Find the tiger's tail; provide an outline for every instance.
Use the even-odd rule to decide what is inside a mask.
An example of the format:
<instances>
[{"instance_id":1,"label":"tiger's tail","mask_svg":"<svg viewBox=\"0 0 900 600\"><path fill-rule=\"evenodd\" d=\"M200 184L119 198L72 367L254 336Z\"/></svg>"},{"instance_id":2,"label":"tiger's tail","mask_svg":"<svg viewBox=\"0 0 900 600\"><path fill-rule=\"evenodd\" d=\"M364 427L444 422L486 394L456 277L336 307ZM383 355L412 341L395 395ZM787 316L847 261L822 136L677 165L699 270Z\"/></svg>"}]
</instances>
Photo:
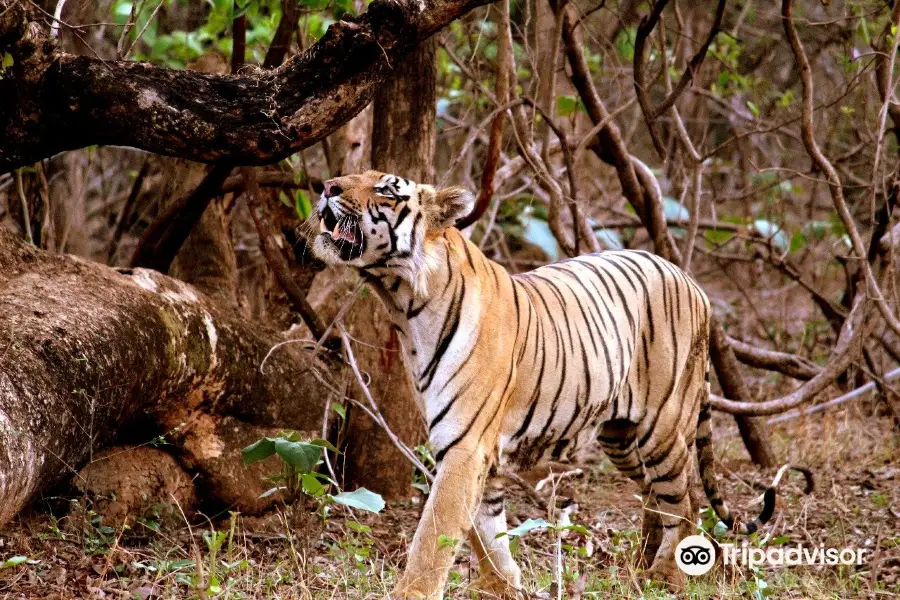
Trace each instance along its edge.
<instances>
[{"instance_id":1,"label":"tiger's tail","mask_svg":"<svg viewBox=\"0 0 900 600\"><path fill-rule=\"evenodd\" d=\"M753 522L735 524L735 520L720 494L716 479L712 444L711 409L709 402L710 386L708 362L706 369L706 380L698 420L696 447L702 484L706 495L717 516L730 530L743 535L750 535L771 519L775 511L777 486L785 473L789 470L797 471L803 474L806 481L805 494L811 493L814 488L814 479L811 471L805 467L788 464L781 467L771 485L765 489L763 497L763 509Z\"/></svg>"}]
</instances>

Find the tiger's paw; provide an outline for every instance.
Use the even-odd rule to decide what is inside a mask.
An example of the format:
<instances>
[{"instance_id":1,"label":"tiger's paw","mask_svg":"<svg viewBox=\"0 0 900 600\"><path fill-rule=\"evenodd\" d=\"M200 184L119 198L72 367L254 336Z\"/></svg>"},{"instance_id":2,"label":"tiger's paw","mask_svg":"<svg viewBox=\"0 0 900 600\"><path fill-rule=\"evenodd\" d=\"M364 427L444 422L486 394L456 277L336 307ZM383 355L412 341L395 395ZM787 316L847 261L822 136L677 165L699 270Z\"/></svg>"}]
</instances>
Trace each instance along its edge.
<instances>
[{"instance_id":1,"label":"tiger's paw","mask_svg":"<svg viewBox=\"0 0 900 600\"><path fill-rule=\"evenodd\" d=\"M479 592L483 597L507 600L516 600L520 598L525 598L524 594L517 588L506 580L496 575L481 575L469 585L469 589Z\"/></svg>"},{"instance_id":2,"label":"tiger's paw","mask_svg":"<svg viewBox=\"0 0 900 600\"><path fill-rule=\"evenodd\" d=\"M405 577L400 579L385 600L439 600L442 596L439 590L436 594L429 594L421 585L417 585L421 581L408 582Z\"/></svg>"},{"instance_id":3,"label":"tiger's paw","mask_svg":"<svg viewBox=\"0 0 900 600\"><path fill-rule=\"evenodd\" d=\"M669 591L675 592L679 592L684 590L686 586L686 581L684 573L676 566L674 562L661 564L657 561L656 563L639 575L639 577L644 583L648 583L652 582L664 585Z\"/></svg>"},{"instance_id":4,"label":"tiger's paw","mask_svg":"<svg viewBox=\"0 0 900 600\"><path fill-rule=\"evenodd\" d=\"M424 593L419 591L403 589L398 587L391 591L389 595L385 597L385 600L427 600L428 596Z\"/></svg>"}]
</instances>

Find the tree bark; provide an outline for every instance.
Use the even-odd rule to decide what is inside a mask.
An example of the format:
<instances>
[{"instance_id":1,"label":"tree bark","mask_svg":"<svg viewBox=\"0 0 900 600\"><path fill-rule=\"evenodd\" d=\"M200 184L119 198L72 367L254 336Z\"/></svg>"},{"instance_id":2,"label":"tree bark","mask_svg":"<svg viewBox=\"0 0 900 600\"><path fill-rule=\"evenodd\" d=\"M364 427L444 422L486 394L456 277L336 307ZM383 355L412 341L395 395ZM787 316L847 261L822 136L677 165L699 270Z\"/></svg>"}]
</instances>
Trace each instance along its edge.
<instances>
[{"instance_id":1,"label":"tree bark","mask_svg":"<svg viewBox=\"0 0 900 600\"><path fill-rule=\"evenodd\" d=\"M435 83L435 42L428 41L396 67L393 79L376 92L373 111L372 162L376 170L398 174L418 182L434 182L436 100ZM373 375L370 390L391 430L408 446L413 447L422 441L424 429L422 418L402 359L400 343L387 313L373 293L356 300L344 321L353 338L364 342L353 348L361 369ZM362 411L350 409L347 438L354 441L346 450L345 472L348 482L375 490L388 498L404 498L410 495L411 471L406 460L384 432Z\"/></svg>"},{"instance_id":2,"label":"tree bark","mask_svg":"<svg viewBox=\"0 0 900 600\"><path fill-rule=\"evenodd\" d=\"M713 319L710 329L710 358L725 397L750 401L751 395L734 352L729 345L727 337L717 319ZM764 419L733 415L743 442L753 462L763 467L771 467L777 465L777 458L769 440L765 435L765 424Z\"/></svg>"},{"instance_id":3,"label":"tree bark","mask_svg":"<svg viewBox=\"0 0 900 600\"><path fill-rule=\"evenodd\" d=\"M14 515L36 494L75 473L96 450L128 432L146 437L165 431L180 450L180 460L211 483L211 488L228 502L262 487L261 472L248 472L239 465L239 449L247 441L234 433L244 424L317 431L329 396L312 373L314 367L327 376L331 366L315 365L309 351L292 344L277 349L260 370L263 358L281 337L209 301L189 285L145 269L119 271L69 256L52 255L22 243L0 227L0 526Z\"/></svg>"},{"instance_id":4,"label":"tree bark","mask_svg":"<svg viewBox=\"0 0 900 600\"><path fill-rule=\"evenodd\" d=\"M8 53L14 61L0 81L0 128L6 135L0 150L0 174L63 151L96 144L129 146L156 153L209 163L227 161L245 165L269 164L322 140L364 108L395 66L420 43L458 17L487 0L375 0L366 13L334 23L316 45L278 69L245 75L218 75L168 69L138 62L108 61L62 53L42 30L43 17L31 5L15 0L0 0L0 54Z\"/></svg>"}]
</instances>

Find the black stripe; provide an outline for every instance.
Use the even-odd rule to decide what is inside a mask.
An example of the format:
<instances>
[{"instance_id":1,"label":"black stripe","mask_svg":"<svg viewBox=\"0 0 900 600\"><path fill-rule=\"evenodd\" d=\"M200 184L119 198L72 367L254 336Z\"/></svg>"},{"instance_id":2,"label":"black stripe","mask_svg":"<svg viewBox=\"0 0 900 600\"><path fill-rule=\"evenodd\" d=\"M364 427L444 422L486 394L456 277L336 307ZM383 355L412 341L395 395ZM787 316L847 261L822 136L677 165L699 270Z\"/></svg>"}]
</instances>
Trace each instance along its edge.
<instances>
[{"instance_id":1,"label":"black stripe","mask_svg":"<svg viewBox=\"0 0 900 600\"><path fill-rule=\"evenodd\" d=\"M452 315L453 320L446 334L442 336L434 354L420 377L420 380L427 378L427 383L419 390L423 392L427 390L434 378L441 359L451 343L458 329L460 322L463 302L465 297L465 279L460 279L460 286L461 290L459 294L455 294L442 329L442 333Z\"/></svg>"},{"instance_id":2,"label":"black stripe","mask_svg":"<svg viewBox=\"0 0 900 600\"><path fill-rule=\"evenodd\" d=\"M428 427L429 432L433 431L454 405L456 402L471 385L471 381L464 383L451 398L440 412L433 418Z\"/></svg>"},{"instance_id":3,"label":"black stripe","mask_svg":"<svg viewBox=\"0 0 900 600\"><path fill-rule=\"evenodd\" d=\"M467 436L472 427L478 419L487 403L486 402L482 402L473 418L467 425L464 431L435 455L435 461L439 464L450 450L458 444L463 439Z\"/></svg>"},{"instance_id":4,"label":"black stripe","mask_svg":"<svg viewBox=\"0 0 900 600\"><path fill-rule=\"evenodd\" d=\"M401 224L410 213L411 212L408 205L404 204L398 215L394 225L395 228L399 228Z\"/></svg>"}]
</instances>

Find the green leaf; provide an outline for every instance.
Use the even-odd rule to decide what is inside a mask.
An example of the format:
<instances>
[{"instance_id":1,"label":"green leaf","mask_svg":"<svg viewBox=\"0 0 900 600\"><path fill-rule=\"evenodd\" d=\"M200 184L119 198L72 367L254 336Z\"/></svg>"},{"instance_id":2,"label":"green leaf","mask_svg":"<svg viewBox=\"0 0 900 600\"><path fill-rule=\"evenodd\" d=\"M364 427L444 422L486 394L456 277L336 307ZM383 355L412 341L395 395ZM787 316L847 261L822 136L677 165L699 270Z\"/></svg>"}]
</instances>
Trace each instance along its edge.
<instances>
[{"instance_id":1,"label":"green leaf","mask_svg":"<svg viewBox=\"0 0 900 600\"><path fill-rule=\"evenodd\" d=\"M168 564L168 570L176 570L194 566L194 559L181 559Z\"/></svg>"},{"instance_id":2,"label":"green leaf","mask_svg":"<svg viewBox=\"0 0 900 600\"><path fill-rule=\"evenodd\" d=\"M734 233L729 231L709 229L703 235L711 247L717 247L722 245L729 241L734 235Z\"/></svg>"},{"instance_id":3,"label":"green leaf","mask_svg":"<svg viewBox=\"0 0 900 600\"><path fill-rule=\"evenodd\" d=\"M316 498L321 497L324 493L326 488L325 487L314 474L306 473L301 476L302 488L304 493Z\"/></svg>"},{"instance_id":4,"label":"green leaf","mask_svg":"<svg viewBox=\"0 0 900 600\"><path fill-rule=\"evenodd\" d=\"M276 453L287 463L292 466L301 474L311 472L319 462L321 455L321 447L317 445L305 442L292 441L281 438L276 438L274 442L274 448Z\"/></svg>"},{"instance_id":5,"label":"green leaf","mask_svg":"<svg viewBox=\"0 0 900 600\"><path fill-rule=\"evenodd\" d=\"M805 247L808 243L808 239L806 235L801 231L797 231L791 236L790 247L790 252L795 252Z\"/></svg>"},{"instance_id":6,"label":"green leaf","mask_svg":"<svg viewBox=\"0 0 900 600\"><path fill-rule=\"evenodd\" d=\"M504 536L517 537L523 536L527 533L536 529L547 528L553 527L550 523L543 519L529 519L513 529L496 534L496 539Z\"/></svg>"},{"instance_id":7,"label":"green leaf","mask_svg":"<svg viewBox=\"0 0 900 600\"><path fill-rule=\"evenodd\" d=\"M310 442L308 443L318 446L326 448L331 451L335 453L339 453L338 449L330 442L327 440L319 438L308 441Z\"/></svg>"},{"instance_id":8,"label":"green leaf","mask_svg":"<svg viewBox=\"0 0 900 600\"><path fill-rule=\"evenodd\" d=\"M275 440L271 438L265 437L247 447L242 450L242 456L244 464L249 465L269 457L275 453Z\"/></svg>"},{"instance_id":9,"label":"green leaf","mask_svg":"<svg viewBox=\"0 0 900 600\"><path fill-rule=\"evenodd\" d=\"M220 583L218 579L215 575L210 575L209 584L209 588L208 586L207 592L213 594L218 594L222 591Z\"/></svg>"},{"instance_id":10,"label":"green leaf","mask_svg":"<svg viewBox=\"0 0 900 600\"><path fill-rule=\"evenodd\" d=\"M574 96L562 95L557 98L557 111L556 109L557 116L569 116L579 109L579 99Z\"/></svg>"},{"instance_id":11,"label":"green leaf","mask_svg":"<svg viewBox=\"0 0 900 600\"><path fill-rule=\"evenodd\" d=\"M591 534L589 530L585 527L581 525L575 524L571 524L565 526L560 529L568 531L572 531L589 537Z\"/></svg>"},{"instance_id":12,"label":"green leaf","mask_svg":"<svg viewBox=\"0 0 900 600\"><path fill-rule=\"evenodd\" d=\"M455 548L459 542L459 540L442 534L438 536L438 545L439 549Z\"/></svg>"},{"instance_id":13,"label":"green leaf","mask_svg":"<svg viewBox=\"0 0 900 600\"><path fill-rule=\"evenodd\" d=\"M778 102L781 107L787 107L791 105L795 99L795 95L793 90L785 90L781 95Z\"/></svg>"},{"instance_id":14,"label":"green leaf","mask_svg":"<svg viewBox=\"0 0 900 600\"><path fill-rule=\"evenodd\" d=\"M622 57L625 61L630 62L634 59L634 48L636 37L637 28L633 26L621 29L615 41L616 50L621 58Z\"/></svg>"},{"instance_id":15,"label":"green leaf","mask_svg":"<svg viewBox=\"0 0 900 600\"><path fill-rule=\"evenodd\" d=\"M334 411L340 416L342 420L346 420L346 407L340 403L334 402L331 407Z\"/></svg>"},{"instance_id":16,"label":"green leaf","mask_svg":"<svg viewBox=\"0 0 900 600\"><path fill-rule=\"evenodd\" d=\"M2 60L0 60L0 70L5 70L12 67L14 64L14 57L10 53L6 52L2 55Z\"/></svg>"},{"instance_id":17,"label":"green leaf","mask_svg":"<svg viewBox=\"0 0 900 600\"><path fill-rule=\"evenodd\" d=\"M24 563L28 560L26 556L13 556L1 564L0 565L0 569L4 569L14 567Z\"/></svg>"},{"instance_id":18,"label":"green leaf","mask_svg":"<svg viewBox=\"0 0 900 600\"><path fill-rule=\"evenodd\" d=\"M343 492L332 496L333 500L337 503L362 510L378 513L384 508L385 504L383 499L380 495L365 488L360 488L352 492Z\"/></svg>"},{"instance_id":19,"label":"green leaf","mask_svg":"<svg viewBox=\"0 0 900 600\"><path fill-rule=\"evenodd\" d=\"M348 521L347 524L350 529L357 533L363 534L367 534L372 532L371 527L359 523L355 521Z\"/></svg>"},{"instance_id":20,"label":"green leaf","mask_svg":"<svg viewBox=\"0 0 900 600\"><path fill-rule=\"evenodd\" d=\"M312 213L312 205L310 201L308 193L304 190L298 189L295 195L295 209L298 216L301 220L306 220Z\"/></svg>"},{"instance_id":21,"label":"green leaf","mask_svg":"<svg viewBox=\"0 0 900 600\"><path fill-rule=\"evenodd\" d=\"M216 551L221 548L222 544L225 540L227 535L227 531L215 531L211 532L203 532L202 538L210 551Z\"/></svg>"}]
</instances>

